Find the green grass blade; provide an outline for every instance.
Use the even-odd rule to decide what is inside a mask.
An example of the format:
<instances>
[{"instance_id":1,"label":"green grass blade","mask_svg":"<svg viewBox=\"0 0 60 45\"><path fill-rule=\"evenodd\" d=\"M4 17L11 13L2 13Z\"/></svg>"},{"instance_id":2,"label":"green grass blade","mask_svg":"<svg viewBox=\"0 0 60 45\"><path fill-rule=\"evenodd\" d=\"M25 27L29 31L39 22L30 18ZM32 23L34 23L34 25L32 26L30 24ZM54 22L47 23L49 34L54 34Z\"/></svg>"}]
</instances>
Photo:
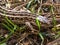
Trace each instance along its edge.
<instances>
[{"instance_id":1,"label":"green grass blade","mask_svg":"<svg viewBox=\"0 0 60 45\"><path fill-rule=\"evenodd\" d=\"M52 16L53 26L57 25L56 24L56 19L55 21L56 17L53 15ZM52 4L51 7L51 13L54 14L54 8Z\"/></svg>"},{"instance_id":2,"label":"green grass blade","mask_svg":"<svg viewBox=\"0 0 60 45\"><path fill-rule=\"evenodd\" d=\"M1 43L3 44L0 44L1 45L8 45L5 43Z\"/></svg>"},{"instance_id":3,"label":"green grass blade","mask_svg":"<svg viewBox=\"0 0 60 45\"><path fill-rule=\"evenodd\" d=\"M6 19L5 21L7 26L9 26L12 30L13 28L13 27Z\"/></svg>"},{"instance_id":4,"label":"green grass blade","mask_svg":"<svg viewBox=\"0 0 60 45\"><path fill-rule=\"evenodd\" d=\"M53 20L53 25L56 26L56 19L55 21L56 17L53 17L52 22Z\"/></svg>"},{"instance_id":5,"label":"green grass blade","mask_svg":"<svg viewBox=\"0 0 60 45\"><path fill-rule=\"evenodd\" d=\"M14 26L14 23L9 19L7 18L9 17L5 17L5 18L10 24Z\"/></svg>"},{"instance_id":6,"label":"green grass blade","mask_svg":"<svg viewBox=\"0 0 60 45\"><path fill-rule=\"evenodd\" d=\"M10 38L13 33L11 32L7 38L0 42L0 44L1 44L5 42Z\"/></svg>"},{"instance_id":7,"label":"green grass blade","mask_svg":"<svg viewBox=\"0 0 60 45\"><path fill-rule=\"evenodd\" d=\"M17 28L17 25L14 25L13 31L14 30L18 29Z\"/></svg>"},{"instance_id":8,"label":"green grass blade","mask_svg":"<svg viewBox=\"0 0 60 45\"><path fill-rule=\"evenodd\" d=\"M44 40L43 36L40 32L39 35L40 36L42 40Z\"/></svg>"},{"instance_id":9,"label":"green grass blade","mask_svg":"<svg viewBox=\"0 0 60 45\"><path fill-rule=\"evenodd\" d=\"M26 9L27 8L28 9L31 5L33 1L34 0L31 0L27 5Z\"/></svg>"},{"instance_id":10,"label":"green grass blade","mask_svg":"<svg viewBox=\"0 0 60 45\"><path fill-rule=\"evenodd\" d=\"M11 28L6 25L7 24L2 23L2 25L8 29L9 31L14 32Z\"/></svg>"},{"instance_id":11,"label":"green grass blade","mask_svg":"<svg viewBox=\"0 0 60 45\"><path fill-rule=\"evenodd\" d=\"M43 45L44 39L43 35L40 33L39 34L39 35L42 40L41 45Z\"/></svg>"},{"instance_id":12,"label":"green grass blade","mask_svg":"<svg viewBox=\"0 0 60 45\"><path fill-rule=\"evenodd\" d=\"M36 23L40 31L41 25L38 19L36 17Z\"/></svg>"}]
</instances>

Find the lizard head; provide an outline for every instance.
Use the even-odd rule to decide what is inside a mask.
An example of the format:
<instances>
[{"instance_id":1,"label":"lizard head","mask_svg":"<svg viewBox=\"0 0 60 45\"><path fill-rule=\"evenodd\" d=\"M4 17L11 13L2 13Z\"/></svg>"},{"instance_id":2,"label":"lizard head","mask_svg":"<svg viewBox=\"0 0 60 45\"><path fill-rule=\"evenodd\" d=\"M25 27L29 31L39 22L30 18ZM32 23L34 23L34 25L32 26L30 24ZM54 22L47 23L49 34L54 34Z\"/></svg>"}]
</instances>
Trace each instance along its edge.
<instances>
[{"instance_id":1,"label":"lizard head","mask_svg":"<svg viewBox=\"0 0 60 45\"><path fill-rule=\"evenodd\" d=\"M43 16L38 16L37 18L40 22L48 24L50 24L49 20L47 18Z\"/></svg>"}]
</instances>

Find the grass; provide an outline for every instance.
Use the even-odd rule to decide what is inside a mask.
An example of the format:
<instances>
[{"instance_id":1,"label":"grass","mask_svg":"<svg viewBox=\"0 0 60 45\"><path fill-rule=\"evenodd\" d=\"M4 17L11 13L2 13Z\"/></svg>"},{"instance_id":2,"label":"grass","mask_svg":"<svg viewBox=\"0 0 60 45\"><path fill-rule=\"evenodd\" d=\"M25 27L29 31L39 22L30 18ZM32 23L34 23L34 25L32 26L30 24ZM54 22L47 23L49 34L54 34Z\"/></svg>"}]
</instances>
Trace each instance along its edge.
<instances>
[{"instance_id":1,"label":"grass","mask_svg":"<svg viewBox=\"0 0 60 45\"><path fill-rule=\"evenodd\" d=\"M7 17L5 17L4 20L3 24L2 22L3 27L5 27L10 33L6 35L8 35L6 39L5 37L0 43L0 44L4 44L4 42L6 42L16 30L18 30L23 31L25 28L25 26L20 27L13 23L12 20L11 20Z\"/></svg>"},{"instance_id":2,"label":"grass","mask_svg":"<svg viewBox=\"0 0 60 45\"><path fill-rule=\"evenodd\" d=\"M40 3L38 1L42 2L40 1L42 0L37 0L39 1L35 0L34 1L32 0L28 3L27 7L32 13L36 13L37 12L37 14L41 15L42 13L41 7L38 8L36 12L36 9L35 8L37 7L37 3L36 2ZM52 31L58 33L54 38L59 37L60 33L60 32L55 31L57 30L56 26L57 24L55 15L53 15L54 13L54 8L53 4L48 7L50 7L49 11L51 12L52 20L52 24L53 26ZM36 23L39 29L39 34L38 34L42 40L42 43L44 41L44 37L40 31L41 27L41 24L38 19L36 19Z\"/></svg>"},{"instance_id":3,"label":"grass","mask_svg":"<svg viewBox=\"0 0 60 45\"><path fill-rule=\"evenodd\" d=\"M39 31L38 35L40 36L41 40L42 40L41 45L43 45L44 39L44 38L41 32L40 33L41 25L41 24L39 20L37 19L36 18L36 23L39 29Z\"/></svg>"},{"instance_id":4,"label":"grass","mask_svg":"<svg viewBox=\"0 0 60 45\"><path fill-rule=\"evenodd\" d=\"M7 18L9 17L5 17L5 22L1 24L7 29L8 29L9 32L10 30L10 34L8 34L8 37L1 41L0 44L5 43L3 42L7 41L17 28L17 24L16 26L10 19Z\"/></svg>"},{"instance_id":5,"label":"grass","mask_svg":"<svg viewBox=\"0 0 60 45\"><path fill-rule=\"evenodd\" d=\"M13 23L12 20L11 20L7 17L5 17L5 22L1 24L9 31L10 31L10 33L7 38L0 42L1 45L1 43L4 44L4 42L8 40L13 33L17 30L21 30L22 32L22 29L26 28L22 26L23 27L20 27ZM40 3L38 2L42 0L30 0L26 6L26 8L30 10L32 13L36 13L37 12L37 14L41 15L42 13L41 7L39 7L37 11L35 10L36 6L37 6L36 2ZM55 39L56 38L60 36L60 31L57 32L56 30L57 30L56 26L57 22L56 23L56 18L53 14L52 16L52 20L53 26L52 30L58 34L59 35L55 35ZM44 37L40 30L41 30L41 23L36 17L36 23L38 27L39 31L39 33L38 34L42 41L41 40L41 45L43 45L44 39ZM54 8L52 4L50 10L52 15L53 13L54 15ZM32 7L32 5L33 5L33 6Z\"/></svg>"},{"instance_id":6,"label":"grass","mask_svg":"<svg viewBox=\"0 0 60 45\"><path fill-rule=\"evenodd\" d=\"M7 18L9 17L5 17L5 23L2 23L3 26L9 30L9 31L14 32L15 29L16 31L17 26L18 25L16 25L9 19Z\"/></svg>"},{"instance_id":7,"label":"grass","mask_svg":"<svg viewBox=\"0 0 60 45\"><path fill-rule=\"evenodd\" d=\"M39 4L41 0L31 0L26 6L26 8L30 10L32 13L36 13L35 7L36 9L37 5L38 2ZM39 35L42 41L41 44L42 45L44 41L44 38L41 32L40 33L41 25L40 21L36 18L36 23L39 29L39 31L38 35ZM42 13L41 7L40 6L37 10L37 14L41 15ZM32 7L32 5L33 5L33 6ZM37 3L36 3L36 2L37 2Z\"/></svg>"},{"instance_id":8,"label":"grass","mask_svg":"<svg viewBox=\"0 0 60 45\"><path fill-rule=\"evenodd\" d=\"M55 27L57 23L56 22L56 17L53 15L52 16L52 20L53 26L52 30L55 31L56 31L56 27ZM54 8L52 4L51 6L51 14L55 14L54 13Z\"/></svg>"},{"instance_id":9,"label":"grass","mask_svg":"<svg viewBox=\"0 0 60 45\"><path fill-rule=\"evenodd\" d=\"M42 13L41 8L40 6L36 11L36 7L39 5L36 5L42 1L40 0L30 0L26 6L26 8L30 10L32 14L33 12L33 14L36 13L40 15Z\"/></svg>"},{"instance_id":10,"label":"grass","mask_svg":"<svg viewBox=\"0 0 60 45\"><path fill-rule=\"evenodd\" d=\"M1 45L8 45L5 43L1 43L3 44L0 44Z\"/></svg>"},{"instance_id":11,"label":"grass","mask_svg":"<svg viewBox=\"0 0 60 45\"><path fill-rule=\"evenodd\" d=\"M41 27L41 24L37 18L36 19L36 23L40 31Z\"/></svg>"},{"instance_id":12,"label":"grass","mask_svg":"<svg viewBox=\"0 0 60 45\"><path fill-rule=\"evenodd\" d=\"M57 24L55 15L52 15L52 21L53 25L52 32L53 30L56 34L54 37L55 39L59 37L60 37L60 31L57 30L59 30L56 26ZM54 14L54 8L52 4L51 7L51 14Z\"/></svg>"},{"instance_id":13,"label":"grass","mask_svg":"<svg viewBox=\"0 0 60 45\"><path fill-rule=\"evenodd\" d=\"M56 19L55 15L52 15L53 26L56 26L57 22L56 24ZM51 14L54 14L54 8L52 4L51 7Z\"/></svg>"}]
</instances>

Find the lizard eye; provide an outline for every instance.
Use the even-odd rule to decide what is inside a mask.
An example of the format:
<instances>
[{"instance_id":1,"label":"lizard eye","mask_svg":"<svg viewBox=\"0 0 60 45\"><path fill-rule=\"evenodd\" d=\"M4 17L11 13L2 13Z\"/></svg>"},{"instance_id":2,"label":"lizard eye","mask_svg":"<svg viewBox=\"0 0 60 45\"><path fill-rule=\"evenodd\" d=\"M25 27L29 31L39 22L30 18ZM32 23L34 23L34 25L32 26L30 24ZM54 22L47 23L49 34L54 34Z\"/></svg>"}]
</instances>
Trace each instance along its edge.
<instances>
[{"instance_id":1,"label":"lizard eye","mask_svg":"<svg viewBox=\"0 0 60 45\"><path fill-rule=\"evenodd\" d=\"M49 20L45 17L41 16L38 16L37 19L42 22L45 23L50 24Z\"/></svg>"}]
</instances>

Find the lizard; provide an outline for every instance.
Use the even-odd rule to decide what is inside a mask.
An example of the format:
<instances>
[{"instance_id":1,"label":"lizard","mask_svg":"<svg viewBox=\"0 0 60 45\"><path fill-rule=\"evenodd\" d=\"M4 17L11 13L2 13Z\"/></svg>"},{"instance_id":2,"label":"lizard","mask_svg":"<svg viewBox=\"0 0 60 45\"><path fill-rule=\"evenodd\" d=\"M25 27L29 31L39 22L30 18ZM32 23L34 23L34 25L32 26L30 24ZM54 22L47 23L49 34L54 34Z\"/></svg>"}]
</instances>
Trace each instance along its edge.
<instances>
[{"instance_id":1,"label":"lizard","mask_svg":"<svg viewBox=\"0 0 60 45\"><path fill-rule=\"evenodd\" d=\"M35 22L37 18L41 23L46 24L50 24L49 20L45 17L37 14L33 14L28 12L23 12L10 10L1 6L0 7L0 19L1 19L5 16L10 17L8 18L12 19L12 21L18 24L22 24L22 23L27 25L31 30L36 30L32 27L31 23L32 24L35 26L36 26L36 22ZM28 22L29 22L29 23L28 24Z\"/></svg>"},{"instance_id":2,"label":"lizard","mask_svg":"<svg viewBox=\"0 0 60 45\"><path fill-rule=\"evenodd\" d=\"M6 16L13 19L12 20L12 21L20 23L25 23L27 25L28 25L29 28L31 28L31 30L34 30L30 24L31 23L33 22L35 25L35 23L36 18L41 22L45 24L50 24L49 20L45 17L37 14L34 14L26 12L15 11L13 10L8 10L8 9L1 6L0 7L0 17L2 20L2 17ZM22 21L23 22L21 22L21 21ZM29 22L29 23L28 24L28 22Z\"/></svg>"},{"instance_id":3,"label":"lizard","mask_svg":"<svg viewBox=\"0 0 60 45\"><path fill-rule=\"evenodd\" d=\"M0 16L5 16L17 18L17 17L20 18L28 18L29 20L29 18L33 20L36 20L34 19L38 18L38 20L44 23L49 24L49 22L47 18L37 14L27 13L29 12L23 12L17 11L9 10L1 6L0 7Z\"/></svg>"}]
</instances>

